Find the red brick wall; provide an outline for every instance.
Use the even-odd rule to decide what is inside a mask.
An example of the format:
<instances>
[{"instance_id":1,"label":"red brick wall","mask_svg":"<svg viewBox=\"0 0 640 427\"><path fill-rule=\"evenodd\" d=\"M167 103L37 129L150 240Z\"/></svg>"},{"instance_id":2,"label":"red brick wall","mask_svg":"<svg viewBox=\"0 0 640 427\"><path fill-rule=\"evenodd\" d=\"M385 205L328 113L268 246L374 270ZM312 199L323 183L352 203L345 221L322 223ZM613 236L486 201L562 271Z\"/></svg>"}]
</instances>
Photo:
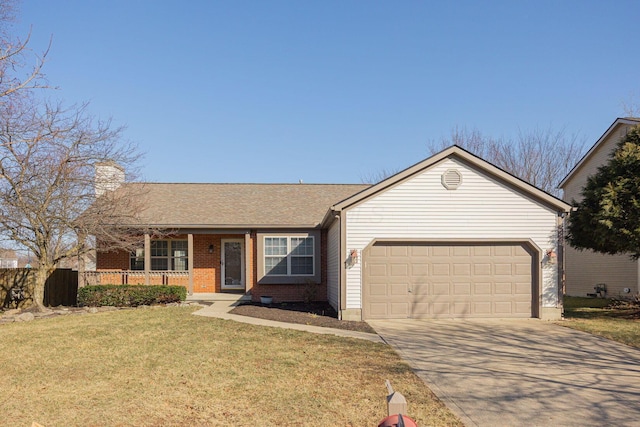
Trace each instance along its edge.
<instances>
[{"instance_id":1,"label":"red brick wall","mask_svg":"<svg viewBox=\"0 0 640 427\"><path fill-rule=\"evenodd\" d=\"M194 277L194 293L207 293L220 292L220 274L219 270L220 264L220 235L194 235L193 249ZM212 254L209 253L209 246L213 243L214 249Z\"/></svg>"},{"instance_id":2,"label":"red brick wall","mask_svg":"<svg viewBox=\"0 0 640 427\"><path fill-rule=\"evenodd\" d=\"M128 251L121 250L115 251L102 252L102 251L97 252L96 267L97 270L126 270L130 268L130 256Z\"/></svg>"},{"instance_id":3,"label":"red brick wall","mask_svg":"<svg viewBox=\"0 0 640 427\"><path fill-rule=\"evenodd\" d=\"M194 235L193 244L194 282L194 293L217 293L221 292L220 264L221 260L221 239L244 239L244 234L202 234ZM278 284L260 285L256 283L258 275L257 268L257 231L251 231L247 259L249 274L245 279L249 285L253 300L258 301L260 296L268 295L273 297L275 302L300 301L304 300L309 284ZM97 270L128 270L130 266L130 257L128 251L112 251L108 252L98 252L96 263ZM321 233L321 283L315 286L315 301L327 301L326 269L327 251L327 233L324 229ZM169 284L188 286L188 278L184 277L176 278L171 277ZM144 277L129 277L129 284L144 284ZM173 236L178 239L187 239L186 235ZM152 279L151 284L161 284L158 279ZM214 247L213 253L209 254L209 247L212 243ZM120 279L114 278L114 283L121 283Z\"/></svg>"}]
</instances>

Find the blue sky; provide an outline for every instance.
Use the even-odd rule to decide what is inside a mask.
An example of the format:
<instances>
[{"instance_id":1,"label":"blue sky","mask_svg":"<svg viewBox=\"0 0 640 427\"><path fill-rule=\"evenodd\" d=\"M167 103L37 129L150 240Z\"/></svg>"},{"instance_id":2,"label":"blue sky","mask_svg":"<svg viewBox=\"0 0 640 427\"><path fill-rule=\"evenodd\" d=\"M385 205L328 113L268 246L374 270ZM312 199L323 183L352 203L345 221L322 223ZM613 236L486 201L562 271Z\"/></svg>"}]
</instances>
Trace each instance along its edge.
<instances>
[{"instance_id":1,"label":"blue sky","mask_svg":"<svg viewBox=\"0 0 640 427\"><path fill-rule=\"evenodd\" d=\"M32 49L44 49L52 35L53 42L45 72L50 82L60 88L54 95L68 102L91 101L91 113L126 126L125 137L136 142L146 154L141 167L145 180L164 182L270 182L355 183L378 171L404 169L428 156L427 143L446 137L454 126L476 128L487 135L506 138L537 127L565 128L568 134L579 133L590 146L623 111L622 101L640 101L640 56L633 51L638 39L639 1L331 1L250 1L22 0L15 32L24 35L32 25Z\"/></svg>"}]
</instances>

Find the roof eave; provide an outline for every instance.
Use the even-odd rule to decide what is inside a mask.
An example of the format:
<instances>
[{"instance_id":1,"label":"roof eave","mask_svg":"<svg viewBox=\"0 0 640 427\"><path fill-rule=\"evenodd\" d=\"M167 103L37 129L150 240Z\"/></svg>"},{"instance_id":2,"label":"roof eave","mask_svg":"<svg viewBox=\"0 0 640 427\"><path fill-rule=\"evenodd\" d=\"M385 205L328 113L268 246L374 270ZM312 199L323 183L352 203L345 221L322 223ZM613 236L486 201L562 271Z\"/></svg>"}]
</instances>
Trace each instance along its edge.
<instances>
[{"instance_id":1,"label":"roof eave","mask_svg":"<svg viewBox=\"0 0 640 427\"><path fill-rule=\"evenodd\" d=\"M593 154L604 140L606 140L616 127L621 124L634 125L640 124L640 119L630 118L617 118L609 127L603 134L583 156L562 180L558 185L557 189L558 188L562 189L566 184L577 172L582 166Z\"/></svg>"},{"instance_id":2,"label":"roof eave","mask_svg":"<svg viewBox=\"0 0 640 427\"><path fill-rule=\"evenodd\" d=\"M387 189L392 186L432 166L446 158L452 156L458 157L463 160L513 185L533 198L548 206L553 208L559 212L570 212L571 205L556 197L509 173L485 160L456 145L453 145L426 159L398 173L363 191L340 202L331 208L335 211L340 211L348 208L361 201Z\"/></svg>"},{"instance_id":3,"label":"roof eave","mask_svg":"<svg viewBox=\"0 0 640 427\"><path fill-rule=\"evenodd\" d=\"M237 229L274 229L278 228L285 229L310 229L319 228L322 224L152 224L135 224L123 225L123 227L157 229L209 229L213 230L218 229L226 230Z\"/></svg>"}]
</instances>

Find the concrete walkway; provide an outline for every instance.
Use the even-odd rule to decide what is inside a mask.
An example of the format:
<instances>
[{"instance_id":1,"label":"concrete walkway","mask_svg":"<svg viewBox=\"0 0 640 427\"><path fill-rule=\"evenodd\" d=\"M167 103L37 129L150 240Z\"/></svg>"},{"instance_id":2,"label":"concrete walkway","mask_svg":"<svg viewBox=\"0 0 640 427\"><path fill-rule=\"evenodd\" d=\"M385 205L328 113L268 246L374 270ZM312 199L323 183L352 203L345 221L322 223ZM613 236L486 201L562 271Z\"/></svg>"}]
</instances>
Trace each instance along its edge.
<instances>
[{"instance_id":1,"label":"concrete walkway","mask_svg":"<svg viewBox=\"0 0 640 427\"><path fill-rule=\"evenodd\" d=\"M198 301L209 305L193 313L195 315L208 317L212 317L260 326L278 327L280 328L297 330L319 334L326 334L352 338L365 339L370 341L384 343L379 335L375 334L307 325L281 322L245 316L236 315L229 313L234 307L241 303L242 299L240 295L225 294L221 298L220 294L213 294L207 295L197 294L197 296L187 298L188 301Z\"/></svg>"},{"instance_id":2,"label":"concrete walkway","mask_svg":"<svg viewBox=\"0 0 640 427\"><path fill-rule=\"evenodd\" d=\"M369 321L374 328L413 368L437 396L469 426L640 426L640 350L537 319L521 320L473 320L429 321L411 320Z\"/></svg>"}]
</instances>

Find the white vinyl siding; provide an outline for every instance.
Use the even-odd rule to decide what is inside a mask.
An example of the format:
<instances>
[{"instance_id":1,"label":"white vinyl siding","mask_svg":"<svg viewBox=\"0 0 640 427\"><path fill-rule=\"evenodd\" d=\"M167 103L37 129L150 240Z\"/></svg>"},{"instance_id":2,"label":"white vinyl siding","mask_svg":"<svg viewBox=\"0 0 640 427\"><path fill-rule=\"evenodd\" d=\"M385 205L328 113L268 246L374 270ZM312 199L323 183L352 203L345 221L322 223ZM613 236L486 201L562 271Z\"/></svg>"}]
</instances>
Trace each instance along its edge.
<instances>
[{"instance_id":1,"label":"white vinyl siding","mask_svg":"<svg viewBox=\"0 0 640 427\"><path fill-rule=\"evenodd\" d=\"M614 130L600 145L591 155L587 160L574 174L563 186L563 199L568 202L571 203L574 198L577 202L581 200L581 193L582 189L586 183L587 177L596 173L598 168L607 162L611 153L615 148L619 140L626 135L628 126L624 125L618 129Z\"/></svg>"},{"instance_id":2,"label":"white vinyl siding","mask_svg":"<svg viewBox=\"0 0 640 427\"><path fill-rule=\"evenodd\" d=\"M360 204L346 211L347 226L346 247L348 252L356 248L361 258L361 251L375 239L413 240L464 239L472 241L485 239L532 240L543 252L548 249L557 250L556 212L458 160L446 159L436 165ZM544 262L542 272L541 307L556 307L558 302L558 290L557 269L555 264ZM361 309L361 261L347 269L347 308ZM462 176L462 183L455 191L444 188L441 181L442 174L450 169L458 170Z\"/></svg>"},{"instance_id":3,"label":"white vinyl siding","mask_svg":"<svg viewBox=\"0 0 640 427\"><path fill-rule=\"evenodd\" d=\"M338 302L339 304L340 282L340 269L341 265L340 254L340 230L339 221L334 221L328 230L327 253L327 296L329 304L335 309L339 311Z\"/></svg>"}]
</instances>

